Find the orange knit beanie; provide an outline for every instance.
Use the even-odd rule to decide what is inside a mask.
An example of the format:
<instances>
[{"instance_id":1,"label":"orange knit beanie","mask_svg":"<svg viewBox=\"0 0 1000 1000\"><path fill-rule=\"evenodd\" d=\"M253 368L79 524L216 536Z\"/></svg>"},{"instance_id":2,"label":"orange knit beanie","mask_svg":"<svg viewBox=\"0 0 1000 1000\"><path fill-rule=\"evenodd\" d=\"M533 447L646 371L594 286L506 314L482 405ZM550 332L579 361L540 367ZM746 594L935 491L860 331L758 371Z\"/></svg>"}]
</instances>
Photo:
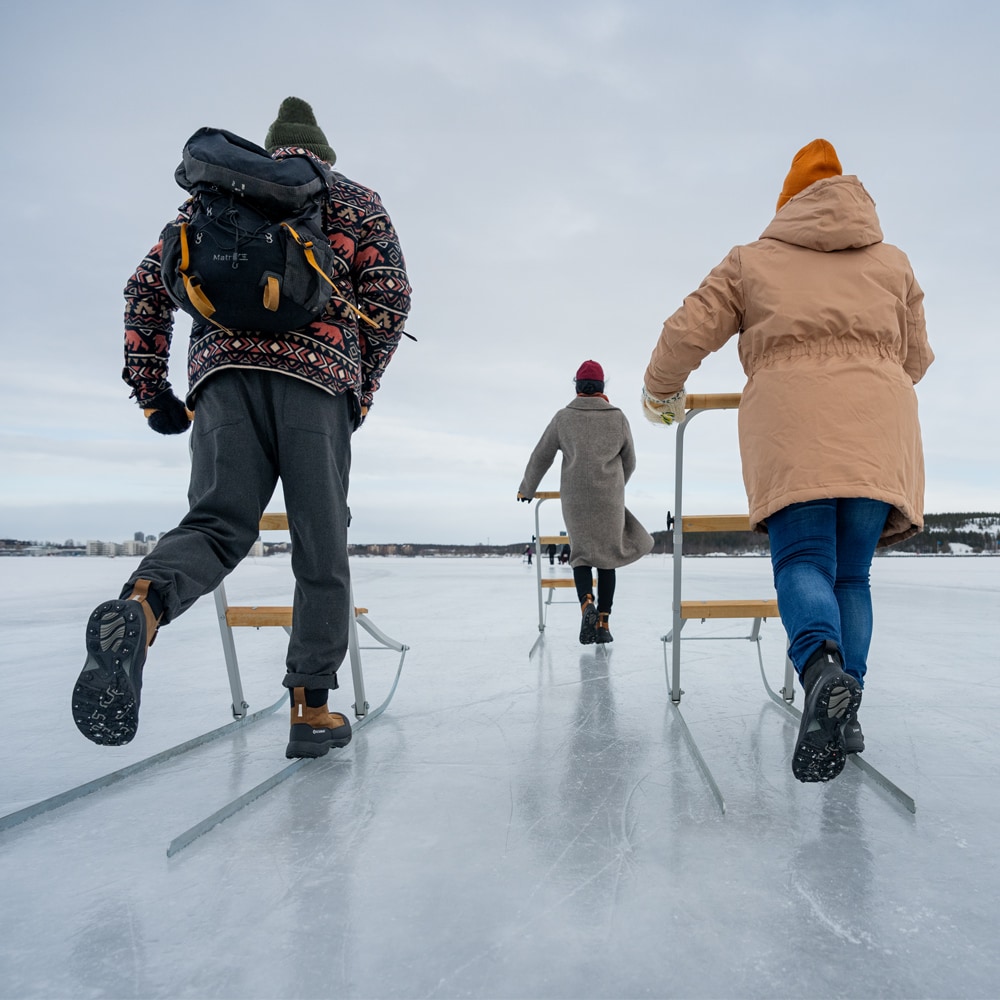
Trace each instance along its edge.
<instances>
[{"instance_id":1,"label":"orange knit beanie","mask_svg":"<svg viewBox=\"0 0 1000 1000\"><path fill-rule=\"evenodd\" d=\"M798 151L793 158L791 169L785 179L777 204L777 209L781 209L790 199L818 180L842 174L842 168L833 145L825 139L815 139Z\"/></svg>"}]
</instances>

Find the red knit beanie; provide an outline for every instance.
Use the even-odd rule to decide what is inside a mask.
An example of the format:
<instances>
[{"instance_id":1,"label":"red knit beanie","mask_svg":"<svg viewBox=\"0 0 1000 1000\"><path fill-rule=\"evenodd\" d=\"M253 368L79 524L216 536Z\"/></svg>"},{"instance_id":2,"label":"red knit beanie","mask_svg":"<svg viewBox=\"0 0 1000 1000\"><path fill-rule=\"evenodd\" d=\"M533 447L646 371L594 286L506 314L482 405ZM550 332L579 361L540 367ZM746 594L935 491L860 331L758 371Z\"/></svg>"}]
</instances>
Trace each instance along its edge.
<instances>
[{"instance_id":1,"label":"red knit beanie","mask_svg":"<svg viewBox=\"0 0 1000 1000\"><path fill-rule=\"evenodd\" d=\"M575 376L575 381L580 381L587 380L603 382L605 379L603 370L600 364L593 360L589 360L581 364Z\"/></svg>"}]
</instances>

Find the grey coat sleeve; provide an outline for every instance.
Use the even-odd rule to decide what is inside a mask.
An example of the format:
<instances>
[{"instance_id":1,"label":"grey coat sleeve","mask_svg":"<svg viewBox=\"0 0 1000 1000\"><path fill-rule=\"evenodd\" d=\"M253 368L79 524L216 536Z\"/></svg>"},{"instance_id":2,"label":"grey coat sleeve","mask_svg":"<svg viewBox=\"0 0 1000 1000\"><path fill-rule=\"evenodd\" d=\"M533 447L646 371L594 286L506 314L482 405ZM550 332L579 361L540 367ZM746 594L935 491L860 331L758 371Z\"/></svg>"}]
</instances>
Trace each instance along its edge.
<instances>
[{"instance_id":1,"label":"grey coat sleeve","mask_svg":"<svg viewBox=\"0 0 1000 1000\"><path fill-rule=\"evenodd\" d=\"M623 443L621 455L625 484L629 481L636 467L636 458L633 438L631 432L629 423L624 414L622 414L623 430Z\"/></svg>"},{"instance_id":2,"label":"grey coat sleeve","mask_svg":"<svg viewBox=\"0 0 1000 1000\"><path fill-rule=\"evenodd\" d=\"M558 419L554 418L550 422L539 441L536 445L528 461L521 484L518 491L522 496L532 496L537 489L540 482L551 466L560 447L558 429L556 425Z\"/></svg>"}]
</instances>

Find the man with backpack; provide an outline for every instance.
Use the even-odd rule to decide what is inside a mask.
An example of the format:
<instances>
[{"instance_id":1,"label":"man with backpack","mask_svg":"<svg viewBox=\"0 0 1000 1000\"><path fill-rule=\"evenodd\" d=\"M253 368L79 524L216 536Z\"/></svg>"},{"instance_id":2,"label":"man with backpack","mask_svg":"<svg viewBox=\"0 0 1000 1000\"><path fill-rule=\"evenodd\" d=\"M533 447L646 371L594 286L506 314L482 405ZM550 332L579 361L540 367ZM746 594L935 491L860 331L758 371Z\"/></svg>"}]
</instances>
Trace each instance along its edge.
<instances>
[{"instance_id":1,"label":"man with backpack","mask_svg":"<svg viewBox=\"0 0 1000 1000\"><path fill-rule=\"evenodd\" d=\"M73 720L88 740L103 745L128 744L136 732L145 655L157 632L221 582L247 554L259 535L259 521L280 477L289 521L295 591L284 682L293 703L287 757L319 757L351 740L348 718L328 709L328 691L338 688L337 671L346 654L351 607L347 539L351 436L365 418L383 374L401 338L410 303L410 288L397 235L377 193L331 170L336 158L306 101L291 97L284 100L261 148L221 130L203 129L188 142L176 179L193 194L126 284L124 379L153 430L167 435L193 429L189 512L140 563L117 599L104 601L91 613L86 632L87 658L72 695ZM183 401L174 394L167 376L174 312L179 306L194 316L188 359L188 394Z\"/></svg>"}]
</instances>

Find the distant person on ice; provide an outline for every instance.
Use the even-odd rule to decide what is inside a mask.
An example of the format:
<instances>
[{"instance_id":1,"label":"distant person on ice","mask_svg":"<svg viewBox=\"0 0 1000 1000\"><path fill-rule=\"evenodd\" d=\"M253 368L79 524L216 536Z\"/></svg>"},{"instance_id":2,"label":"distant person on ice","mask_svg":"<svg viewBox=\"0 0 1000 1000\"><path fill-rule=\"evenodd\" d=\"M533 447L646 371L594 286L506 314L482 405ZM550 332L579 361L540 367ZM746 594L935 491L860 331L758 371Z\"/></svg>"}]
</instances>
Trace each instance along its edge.
<instances>
[{"instance_id":1,"label":"distant person on ice","mask_svg":"<svg viewBox=\"0 0 1000 1000\"><path fill-rule=\"evenodd\" d=\"M684 420L686 379L704 358L739 333L738 351L747 377L739 410L739 439L752 528L768 533L779 609L790 643L789 654L805 690L803 713L792 761L793 774L802 782L830 781L842 771L847 755L865 749L858 714L872 630L869 570L876 547L894 544L921 530L923 523L924 461L914 388L934 359L926 335L922 293L904 253L884 241L873 201L856 176L844 176L833 145L817 138L796 153L777 203L777 213L758 241L734 248L665 323L646 370L642 395L645 415L660 425Z\"/></svg>"},{"instance_id":2,"label":"distant person on ice","mask_svg":"<svg viewBox=\"0 0 1000 1000\"><path fill-rule=\"evenodd\" d=\"M530 501L559 450L562 454L560 493L563 517L572 547L571 564L583 618L579 637L581 644L613 642L609 624L616 583L616 568L632 563L653 550L654 540L624 505L624 489L635 468L635 452L629 423L622 410L612 406L604 392L604 371L598 363L590 359L582 364L575 375L576 397L553 417L530 457L517 495L518 501ZM598 584L596 605L593 592L593 572L596 567Z\"/></svg>"},{"instance_id":3,"label":"distant person on ice","mask_svg":"<svg viewBox=\"0 0 1000 1000\"><path fill-rule=\"evenodd\" d=\"M345 716L328 710L328 692L338 687L337 671L347 652L351 609L347 537L347 501L352 435L362 423L400 339L410 303L410 289L397 236L377 194L331 170L336 156L306 102L292 96L284 100L263 144L274 160L304 156L315 161L328 190L322 193L322 228L336 254L335 292L316 321L282 334L224 330L212 322L196 319L190 337L187 397L181 402L168 382L168 358L176 305L166 291L162 266L163 237L149 252L125 287L125 380L153 430L167 435L188 431L194 410L189 512L142 561L116 599L103 601L91 614L86 631L87 658L72 695L72 713L80 732L96 744L119 745L131 742L137 728L143 665L157 631L215 588L246 556L259 535L259 521L280 477L292 539L292 567L295 578L294 627L288 645L284 680L293 706L287 757L317 757L349 742L352 730ZM181 208L179 222L192 217L190 201ZM372 322L359 327L359 312Z\"/></svg>"}]
</instances>

